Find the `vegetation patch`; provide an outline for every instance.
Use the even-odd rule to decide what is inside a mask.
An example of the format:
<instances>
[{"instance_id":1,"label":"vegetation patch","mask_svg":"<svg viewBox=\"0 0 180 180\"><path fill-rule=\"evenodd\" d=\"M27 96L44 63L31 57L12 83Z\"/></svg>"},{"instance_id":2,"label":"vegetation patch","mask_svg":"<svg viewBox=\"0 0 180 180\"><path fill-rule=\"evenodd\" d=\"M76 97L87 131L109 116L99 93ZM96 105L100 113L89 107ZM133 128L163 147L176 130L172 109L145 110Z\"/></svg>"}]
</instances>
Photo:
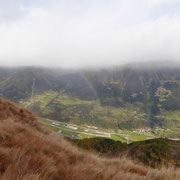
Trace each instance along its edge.
<instances>
[{"instance_id":1,"label":"vegetation patch","mask_svg":"<svg viewBox=\"0 0 180 180\"><path fill-rule=\"evenodd\" d=\"M123 143L109 139L101 138L90 138L92 139L74 140L70 140L71 142L77 146L86 150L91 151L98 153L103 156L110 157L115 157L119 156L120 157L126 154L130 157L136 160L140 161L146 165L153 167L157 167L157 166L170 163L174 165L179 166L180 164L180 156L179 152L180 146L180 141L173 141L166 139L161 138L157 139L150 140L144 141L136 142L129 144Z\"/></svg>"}]
</instances>

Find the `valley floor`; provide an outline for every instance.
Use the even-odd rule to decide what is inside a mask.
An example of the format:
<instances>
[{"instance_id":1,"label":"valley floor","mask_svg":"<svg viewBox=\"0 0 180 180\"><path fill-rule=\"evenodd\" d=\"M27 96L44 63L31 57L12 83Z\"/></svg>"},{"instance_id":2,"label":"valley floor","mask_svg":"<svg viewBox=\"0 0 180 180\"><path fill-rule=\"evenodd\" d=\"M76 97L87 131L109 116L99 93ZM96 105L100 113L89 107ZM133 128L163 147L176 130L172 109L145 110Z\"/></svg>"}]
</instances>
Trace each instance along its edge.
<instances>
[{"instance_id":1,"label":"valley floor","mask_svg":"<svg viewBox=\"0 0 180 180\"><path fill-rule=\"evenodd\" d=\"M138 129L131 131L125 130L121 130L115 131L111 129L109 129L109 130L93 126L83 125L77 125L70 123L66 123L50 119L42 118L39 117L40 122L41 122L54 131L63 136L74 139L83 139L87 138L100 137L109 138L113 140L118 141L129 143L137 141L142 141L150 139L159 138L165 131L165 130L158 128L154 130L150 129Z\"/></svg>"},{"instance_id":2,"label":"valley floor","mask_svg":"<svg viewBox=\"0 0 180 180\"><path fill-rule=\"evenodd\" d=\"M180 132L179 127L177 123L180 122L180 111L164 111L158 115L153 117L155 119L149 119L150 115L146 113L138 106L128 104L122 107L102 106L99 100L83 100L76 97L72 97L62 92L48 91L41 94L35 96L31 99L24 101L19 102L20 106L25 107L40 117L41 121L56 131L62 130L62 134L71 135L80 138L87 138L99 136L111 138L117 140L124 142L129 142L145 140L158 137L176 138L180 138ZM157 123L161 123L156 125L148 124L151 122L156 124ZM49 121L53 119L55 124L51 121Z\"/></svg>"}]
</instances>

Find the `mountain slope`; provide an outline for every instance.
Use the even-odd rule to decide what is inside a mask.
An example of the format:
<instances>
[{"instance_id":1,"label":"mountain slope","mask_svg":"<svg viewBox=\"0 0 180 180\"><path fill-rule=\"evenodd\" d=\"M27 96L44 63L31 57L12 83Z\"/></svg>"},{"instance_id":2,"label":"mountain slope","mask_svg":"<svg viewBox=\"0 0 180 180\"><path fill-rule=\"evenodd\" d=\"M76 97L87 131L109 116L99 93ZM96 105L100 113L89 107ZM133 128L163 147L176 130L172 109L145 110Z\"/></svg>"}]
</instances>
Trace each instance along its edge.
<instances>
[{"instance_id":1,"label":"mountain slope","mask_svg":"<svg viewBox=\"0 0 180 180\"><path fill-rule=\"evenodd\" d=\"M121 124L121 129L130 128L137 128L148 127L149 124L140 108L133 106L122 107L104 106L101 105L98 100L82 100L78 98L74 98L64 93L59 93L52 91L47 91L47 92L37 95L25 102L21 101L21 106L25 107L34 112L39 116L42 117L61 121L71 123L82 125L86 125L87 124L101 127L106 128L118 129L118 125ZM129 121L129 127L126 125Z\"/></svg>"},{"instance_id":2,"label":"mountain slope","mask_svg":"<svg viewBox=\"0 0 180 180\"><path fill-rule=\"evenodd\" d=\"M83 124L99 125L107 128L122 129L152 128L153 129L157 127L164 129L169 129L173 131L169 137L176 137L180 136L180 66L177 64L170 64L166 63L159 66L157 63L152 64L148 64L134 64L108 69L84 70L72 70L52 69L32 67L18 69L14 72L3 77L0 83L0 94L4 97L18 103L25 101L26 107L35 112L38 116L45 117L68 122L77 122L77 117ZM47 104L44 102L37 102L36 99L43 99L44 95L50 91L54 91L57 95ZM73 104L67 103L63 105L61 103L63 96L67 97L65 101L69 98L69 102ZM129 109L131 109L135 114L129 117ZM73 99L82 103L78 104L71 101ZM33 102L31 98L32 92L33 88L33 94ZM33 79L35 79L34 89L33 87ZM42 109L41 104L46 104ZM122 109L128 113L122 113ZM93 100L96 105L92 106ZM4 70L3 68L2 74L4 74ZM76 115L73 114L77 111Z\"/></svg>"},{"instance_id":3,"label":"mountain slope","mask_svg":"<svg viewBox=\"0 0 180 180\"><path fill-rule=\"evenodd\" d=\"M86 80L81 76L81 73L72 71L67 71L59 69L53 69L33 67L27 67L16 71L10 74L1 80L0 81L0 94L5 98L17 103L21 100L25 99L30 98L32 94L33 82L34 80L34 94L40 94L44 92L49 90L53 90L58 92L60 91L64 91L70 95L70 96L74 96L78 97L82 99L94 99L95 95L93 91L89 85L88 85ZM8 71L8 69L4 70L1 72L1 68L0 70L0 74L1 73L6 72Z\"/></svg>"},{"instance_id":4,"label":"mountain slope","mask_svg":"<svg viewBox=\"0 0 180 180\"><path fill-rule=\"evenodd\" d=\"M1 99L0 102L0 173L0 179L13 180L22 179L26 180L30 179L37 180L42 179L55 180L66 179L64 180L74 179L72 180L80 179L84 180L91 179L135 179L139 180L144 179L171 179L175 180L180 178L180 174L179 170L173 170L172 168L166 169L153 169L136 164L129 160L125 159L115 159L113 160L100 158L94 155L79 151L74 147L38 123L37 119L29 112L16 106L8 101Z\"/></svg>"}]
</instances>

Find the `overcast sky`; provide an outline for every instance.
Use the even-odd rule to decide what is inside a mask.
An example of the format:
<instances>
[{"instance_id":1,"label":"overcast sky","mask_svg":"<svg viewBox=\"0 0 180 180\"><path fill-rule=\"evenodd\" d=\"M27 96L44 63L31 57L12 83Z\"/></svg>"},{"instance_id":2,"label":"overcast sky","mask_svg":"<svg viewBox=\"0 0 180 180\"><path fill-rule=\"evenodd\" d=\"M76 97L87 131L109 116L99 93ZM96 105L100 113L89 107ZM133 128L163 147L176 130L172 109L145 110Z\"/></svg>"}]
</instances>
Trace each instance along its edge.
<instances>
[{"instance_id":1,"label":"overcast sky","mask_svg":"<svg viewBox=\"0 0 180 180\"><path fill-rule=\"evenodd\" d=\"M180 0L0 0L0 65L38 65L68 67L80 67L89 66L93 67L98 66L122 64L135 61L180 61Z\"/></svg>"}]
</instances>

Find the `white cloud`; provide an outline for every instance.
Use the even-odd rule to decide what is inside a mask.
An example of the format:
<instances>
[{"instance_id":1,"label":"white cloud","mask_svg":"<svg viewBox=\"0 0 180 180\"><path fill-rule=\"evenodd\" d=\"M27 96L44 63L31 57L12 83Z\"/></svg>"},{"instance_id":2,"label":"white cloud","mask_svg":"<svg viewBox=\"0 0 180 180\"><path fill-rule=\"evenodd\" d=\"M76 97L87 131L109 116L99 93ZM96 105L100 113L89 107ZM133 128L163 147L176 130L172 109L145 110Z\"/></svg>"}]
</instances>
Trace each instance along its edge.
<instances>
[{"instance_id":1,"label":"white cloud","mask_svg":"<svg viewBox=\"0 0 180 180\"><path fill-rule=\"evenodd\" d=\"M180 0L147 0L148 4L151 5L156 5L170 3L175 3L180 2Z\"/></svg>"},{"instance_id":2,"label":"white cloud","mask_svg":"<svg viewBox=\"0 0 180 180\"><path fill-rule=\"evenodd\" d=\"M96 9L94 7L90 8L88 12L84 11L82 6L81 10L73 8L73 12L66 8L57 6L49 8L31 7L22 6L26 15L17 21L7 22L0 22L0 64L19 65L39 65L54 66L75 67L90 66L111 65L134 61L157 60L180 60L180 55L179 51L180 43L180 19L177 17L170 17L167 15L163 15L153 18L141 19L141 16L146 14L143 9L129 0L111 9L106 5L105 10L100 5L102 4L97 4ZM116 8L116 12L112 10Z\"/></svg>"}]
</instances>

